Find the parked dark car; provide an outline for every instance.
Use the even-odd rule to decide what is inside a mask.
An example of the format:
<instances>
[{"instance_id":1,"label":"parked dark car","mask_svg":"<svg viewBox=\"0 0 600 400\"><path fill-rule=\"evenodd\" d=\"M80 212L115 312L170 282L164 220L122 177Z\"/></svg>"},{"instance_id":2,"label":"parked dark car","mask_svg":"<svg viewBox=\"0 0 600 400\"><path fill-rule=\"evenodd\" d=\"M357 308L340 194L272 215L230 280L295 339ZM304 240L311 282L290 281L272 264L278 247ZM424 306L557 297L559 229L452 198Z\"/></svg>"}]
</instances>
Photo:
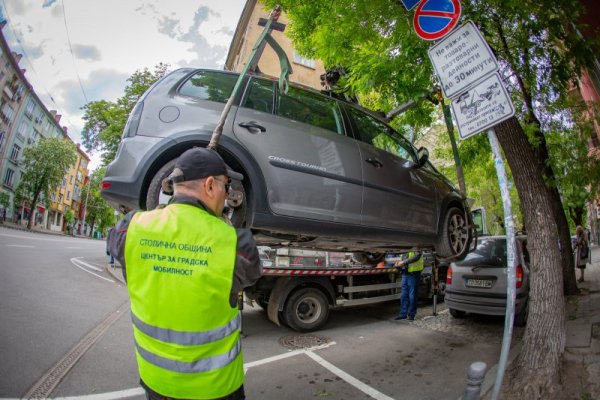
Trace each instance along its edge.
<instances>
[{"instance_id":1,"label":"parked dark car","mask_svg":"<svg viewBox=\"0 0 600 400\"><path fill-rule=\"evenodd\" d=\"M476 249L465 256L464 260L452 262L447 272L445 295L445 303L451 315L457 318L462 318L467 313L472 313L488 315L505 315L507 300L507 245L505 236L479 237ZM516 296L514 326L524 326L527 320L530 283L529 254L527 250L527 238L521 235L516 241Z\"/></svg>"},{"instance_id":2,"label":"parked dark car","mask_svg":"<svg viewBox=\"0 0 600 400\"><path fill-rule=\"evenodd\" d=\"M291 85L286 95L278 91L278 80L260 76L246 76L225 123L218 150L229 166L245 176L243 182L234 182L228 201L228 214L234 225L251 227L259 244L270 246L296 246L323 250L360 252L365 263L377 264L387 251L400 251L418 247L434 248L443 257L464 253L471 243L470 214L467 206L453 185L432 166L425 148L415 149L410 142L374 115L358 106L297 85ZM176 158L184 151L194 146L206 146L239 74L223 71L183 68L170 73L150 88L140 99L129 117L115 160L108 166L103 182L102 197L123 211L134 209L152 209L167 199L161 192L161 183L172 171Z\"/></svg>"}]
</instances>

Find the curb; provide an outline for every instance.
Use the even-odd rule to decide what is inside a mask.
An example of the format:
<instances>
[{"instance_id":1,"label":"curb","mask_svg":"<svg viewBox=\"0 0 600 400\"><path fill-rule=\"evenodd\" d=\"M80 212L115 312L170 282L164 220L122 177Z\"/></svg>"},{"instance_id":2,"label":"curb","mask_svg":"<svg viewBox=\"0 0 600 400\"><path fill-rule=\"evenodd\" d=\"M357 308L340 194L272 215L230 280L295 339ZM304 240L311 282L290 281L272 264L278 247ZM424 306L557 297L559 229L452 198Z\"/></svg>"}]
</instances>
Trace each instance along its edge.
<instances>
[{"instance_id":1,"label":"curb","mask_svg":"<svg viewBox=\"0 0 600 400\"><path fill-rule=\"evenodd\" d=\"M78 238L83 239L98 240L105 241L105 238L100 239L96 239L88 236L80 235L69 235L62 232L50 231L51 230L31 229L31 230L21 226L13 224L0 223L0 228L5 228L20 231L32 233L36 233L48 235L68 237Z\"/></svg>"},{"instance_id":2,"label":"curb","mask_svg":"<svg viewBox=\"0 0 600 400\"><path fill-rule=\"evenodd\" d=\"M105 267L105 271L122 284L126 286L126 283L124 278L122 274L122 268L121 266L117 266L114 264L106 264Z\"/></svg>"}]
</instances>

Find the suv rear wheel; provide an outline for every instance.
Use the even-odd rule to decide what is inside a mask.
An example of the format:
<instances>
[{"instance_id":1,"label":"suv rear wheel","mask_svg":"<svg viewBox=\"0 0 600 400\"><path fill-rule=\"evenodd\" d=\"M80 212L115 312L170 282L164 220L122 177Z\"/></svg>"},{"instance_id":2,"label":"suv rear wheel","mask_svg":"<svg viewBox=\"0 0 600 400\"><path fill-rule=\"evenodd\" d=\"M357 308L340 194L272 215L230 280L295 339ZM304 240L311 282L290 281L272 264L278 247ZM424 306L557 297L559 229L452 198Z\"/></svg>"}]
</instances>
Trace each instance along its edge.
<instances>
[{"instance_id":1,"label":"suv rear wheel","mask_svg":"<svg viewBox=\"0 0 600 400\"><path fill-rule=\"evenodd\" d=\"M165 195L162 191L162 181L169 176L169 175L173 170L175 165L176 159L173 159L161 167L152 179L148 188L146 199L146 210L152 210L156 208L159 204L166 204L171 196Z\"/></svg>"}]
</instances>

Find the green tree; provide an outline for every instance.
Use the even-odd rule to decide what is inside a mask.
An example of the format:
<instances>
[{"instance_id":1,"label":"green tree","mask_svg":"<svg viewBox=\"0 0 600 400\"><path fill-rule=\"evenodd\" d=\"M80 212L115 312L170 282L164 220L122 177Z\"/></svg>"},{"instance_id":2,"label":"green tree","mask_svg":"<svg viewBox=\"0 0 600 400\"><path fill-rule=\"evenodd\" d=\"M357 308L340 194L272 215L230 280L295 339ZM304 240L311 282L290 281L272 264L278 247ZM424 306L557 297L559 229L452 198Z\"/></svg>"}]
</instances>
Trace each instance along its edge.
<instances>
[{"instance_id":1,"label":"green tree","mask_svg":"<svg viewBox=\"0 0 600 400\"><path fill-rule=\"evenodd\" d=\"M509 87L519 116L496 126L497 135L511 170L521 205L531 247L532 263L532 284L530 306L530 319L524 338L524 346L509 377L514 384L508 385L527 399L560 398L561 364L565 340L563 290L569 293L577 291L570 251L569 228L558 189L558 184L546 138L552 128L547 122L561 110L562 102L584 66L590 65L593 57L590 45L576 32L578 17L583 11L580 3L567 0L539 0L535 2L512 0L463 0L464 14L478 25L495 51L501 66L501 73ZM327 67L344 66L349 73L341 82L342 86L359 95L377 93L375 105L386 111L428 90L435 81L426 51L428 43L417 38L412 29L412 13L408 13L399 1L384 0L319 2L304 0L266 0L267 8L280 3L292 22L287 30L299 52L305 56L322 59ZM426 105L402 116L400 125L415 131L431 122L431 108ZM578 134L572 140L583 140Z\"/></svg>"},{"instance_id":2,"label":"green tree","mask_svg":"<svg viewBox=\"0 0 600 400\"><path fill-rule=\"evenodd\" d=\"M43 139L35 146L26 148L23 153L22 164L24 171L16 190L16 196L20 203L22 201L29 205L32 211L30 214L27 226L31 230L34 214L34 210L40 200L44 202L47 208L51 191L59 186L69 167L76 162L76 149L73 143L62 138L50 138Z\"/></svg>"},{"instance_id":3,"label":"green tree","mask_svg":"<svg viewBox=\"0 0 600 400\"><path fill-rule=\"evenodd\" d=\"M10 206L10 197L8 193L4 192L0 192L0 208L4 209L3 210L4 213L6 211L4 210ZM4 222L3 221L2 217L1 219L0 217L0 223Z\"/></svg>"},{"instance_id":4,"label":"green tree","mask_svg":"<svg viewBox=\"0 0 600 400\"><path fill-rule=\"evenodd\" d=\"M122 97L114 101L101 100L89 102L82 108L84 112L83 119L85 123L82 132L82 142L87 151L102 151L102 165L110 163L114 158L129 115L140 97L149 87L166 73L168 65L161 63L155 67L153 72L147 69L137 71L129 78Z\"/></svg>"},{"instance_id":5,"label":"green tree","mask_svg":"<svg viewBox=\"0 0 600 400\"><path fill-rule=\"evenodd\" d=\"M89 193L87 194L86 221L91 227L90 236L92 235L95 227L101 231L105 231L107 227L115 225L114 209L101 197L100 193L101 183L105 173L105 168L97 168L91 175L88 189Z\"/></svg>"},{"instance_id":6,"label":"green tree","mask_svg":"<svg viewBox=\"0 0 600 400\"><path fill-rule=\"evenodd\" d=\"M64 214L64 219L66 223L67 230L69 234L72 232L72 223L73 223L75 219L73 211L71 209L67 209Z\"/></svg>"}]
</instances>

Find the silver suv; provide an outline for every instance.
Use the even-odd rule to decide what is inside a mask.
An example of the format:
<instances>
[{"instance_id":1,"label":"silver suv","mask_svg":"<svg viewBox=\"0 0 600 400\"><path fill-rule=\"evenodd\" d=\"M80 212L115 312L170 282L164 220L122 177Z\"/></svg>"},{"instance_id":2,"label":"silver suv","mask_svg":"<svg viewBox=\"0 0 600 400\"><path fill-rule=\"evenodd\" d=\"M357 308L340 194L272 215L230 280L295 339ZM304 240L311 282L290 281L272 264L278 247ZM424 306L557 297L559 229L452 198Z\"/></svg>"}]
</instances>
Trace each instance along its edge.
<instances>
[{"instance_id":1,"label":"silver suv","mask_svg":"<svg viewBox=\"0 0 600 400\"><path fill-rule=\"evenodd\" d=\"M272 246L283 245L337 251L357 251L366 263L374 264L382 260L386 252L407 250L414 247L433 248L443 257L464 253L469 247L472 236L468 208L454 186L430 164L426 148L416 149L403 137L371 113L357 106L296 85L291 85L287 94L280 94L277 80L261 76L246 76L226 121L218 150L229 166L246 177L242 182L234 182L228 201L229 215L234 225L252 228L258 244ZM123 211L134 209L152 209L166 199L161 193L161 182L172 171L176 157L193 146L206 146L239 74L231 72L183 68L170 73L155 84L142 96L129 117L115 160L108 166L103 183L102 196Z\"/></svg>"}]
</instances>

